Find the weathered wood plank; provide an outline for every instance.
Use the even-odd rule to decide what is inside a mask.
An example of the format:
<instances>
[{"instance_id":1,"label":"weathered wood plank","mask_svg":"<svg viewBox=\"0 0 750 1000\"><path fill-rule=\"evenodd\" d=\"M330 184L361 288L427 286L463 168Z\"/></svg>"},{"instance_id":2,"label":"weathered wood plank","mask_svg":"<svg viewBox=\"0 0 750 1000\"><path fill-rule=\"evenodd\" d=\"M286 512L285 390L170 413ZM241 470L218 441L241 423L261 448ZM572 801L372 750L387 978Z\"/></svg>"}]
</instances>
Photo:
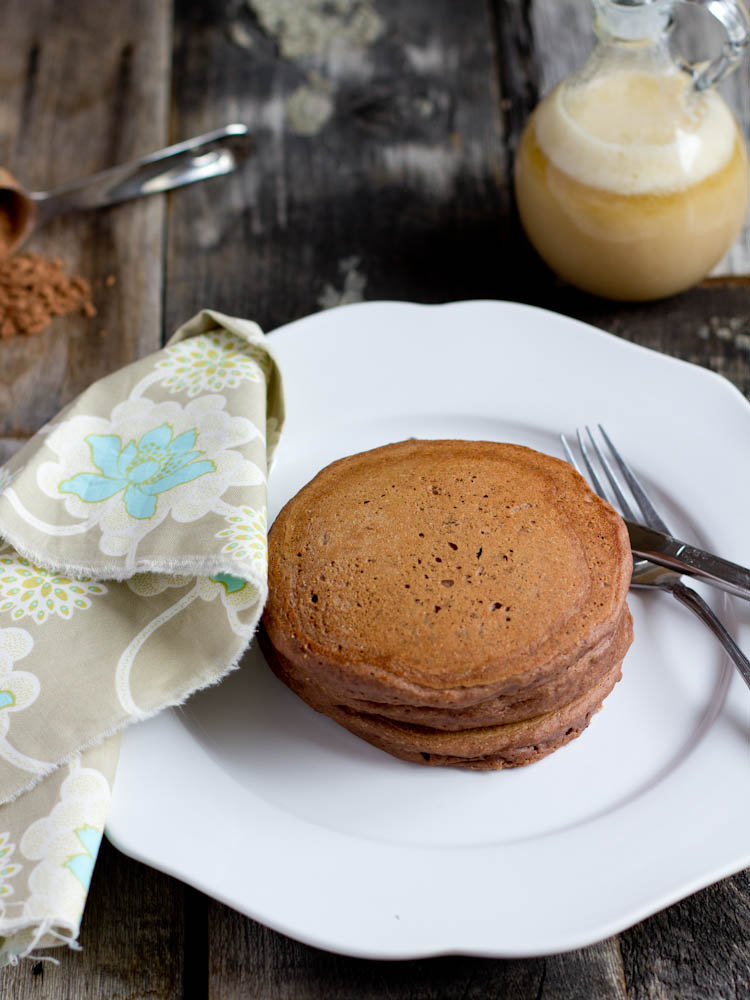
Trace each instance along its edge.
<instances>
[{"instance_id":1,"label":"weathered wood plank","mask_svg":"<svg viewBox=\"0 0 750 1000\"><path fill-rule=\"evenodd\" d=\"M324 995L327 1000L382 1000L446 1000L457 997L473 1000L510 997L514 1000L570 1000L581 998L601 1000L626 1000L619 950L615 939L569 955L514 961L482 959L453 956L414 961L382 962L347 958L308 947L276 933L216 903L209 904L210 1000L316 1000Z\"/></svg>"},{"instance_id":2,"label":"weathered wood plank","mask_svg":"<svg viewBox=\"0 0 750 1000\"><path fill-rule=\"evenodd\" d=\"M102 844L93 877L80 937L82 952L60 948L42 953L58 960L60 965L45 961L27 961L0 971L0 996L14 1000L143 1000L179 1000L188 995L183 988L183 969L189 968L189 959L184 956L185 923L184 912L189 890L173 879L124 857L105 840Z\"/></svg>"},{"instance_id":3,"label":"weathered wood plank","mask_svg":"<svg viewBox=\"0 0 750 1000\"><path fill-rule=\"evenodd\" d=\"M105 5L89 0L70 5L48 0L8 0L3 6L3 98L0 104L0 161L30 188L47 188L158 148L166 141L171 25L169 1L136 0L126 5ZM154 198L108 210L60 218L35 235L27 248L62 258L68 270L92 280L99 315L92 320L74 316L55 320L46 333L1 344L0 435L26 437L90 382L158 346L161 328L162 257L161 248L164 208L160 198ZM116 284L105 284L111 274Z\"/></svg>"},{"instance_id":4,"label":"weathered wood plank","mask_svg":"<svg viewBox=\"0 0 750 1000\"><path fill-rule=\"evenodd\" d=\"M723 997L750 997L750 874L745 872L712 887L653 917L619 937L625 973L631 1000L716 1000Z\"/></svg>"},{"instance_id":5,"label":"weathered wood plank","mask_svg":"<svg viewBox=\"0 0 750 1000\"><path fill-rule=\"evenodd\" d=\"M95 0L60 5L52 0L6 0L3 6L0 124L0 160L31 188L46 188L159 148L167 139L171 27L170 0L136 0L126 5L103 5ZM63 258L68 270L91 279L99 315L91 321L78 317L58 318L44 335L0 343L0 463L10 456L19 444L91 381L159 346L161 331L162 243L164 206L158 198L92 214L62 218L36 235L28 249ZM106 844L102 845L82 929L83 952L55 951L61 965L27 962L0 972L0 997L27 998L173 998L182 997L184 890L177 882L125 859Z\"/></svg>"},{"instance_id":6,"label":"weathered wood plank","mask_svg":"<svg viewBox=\"0 0 750 1000\"><path fill-rule=\"evenodd\" d=\"M182 0L177 4L174 121L182 134L238 118L249 124L257 150L239 176L189 189L171 209L168 242L167 327L171 327L205 304L256 318L268 329L348 296L409 298L427 301L487 295L501 270L506 191L502 184L504 149L497 110L491 44L484 4L479 0L463 4L440 0L427 4L379 0L376 11L383 28L376 39L359 47L352 42L284 59L285 29L266 33L244 4Z\"/></svg>"},{"instance_id":7,"label":"weathered wood plank","mask_svg":"<svg viewBox=\"0 0 750 1000\"><path fill-rule=\"evenodd\" d=\"M719 997L744 996L750 992L750 946L747 929L750 918L750 876L745 873L704 890L615 938L576 952L544 958L510 961L453 957L394 963L348 959L304 946L247 919L215 902L209 903L210 1000L261 998L265 1000L312 1000L324 994L328 1000L378 1000L386 995L391 1000L446 1000L457 996L478 1000L492 997L531 1000L715 1000Z\"/></svg>"}]
</instances>

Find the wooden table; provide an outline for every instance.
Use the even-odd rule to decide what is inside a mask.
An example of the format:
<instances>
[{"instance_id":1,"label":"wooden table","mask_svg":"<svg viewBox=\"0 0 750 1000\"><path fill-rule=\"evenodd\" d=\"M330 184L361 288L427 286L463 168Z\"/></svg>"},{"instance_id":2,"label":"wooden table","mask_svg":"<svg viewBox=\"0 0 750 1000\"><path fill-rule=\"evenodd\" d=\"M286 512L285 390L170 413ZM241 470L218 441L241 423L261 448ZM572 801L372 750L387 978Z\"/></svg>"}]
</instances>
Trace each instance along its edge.
<instances>
[{"instance_id":1,"label":"wooden table","mask_svg":"<svg viewBox=\"0 0 750 1000\"><path fill-rule=\"evenodd\" d=\"M623 337L712 368L750 391L750 325L747 232L718 276L676 299L649 305L618 306L575 293L558 282L538 262L519 234L509 183L518 134L538 95L578 63L590 44L586 0L352 0L355 17L327 23L314 17L320 2L297 0L297 24L270 16L283 5L259 0L4 0L0 41L0 160L32 187L48 187L231 121L246 122L255 138L255 154L235 176L93 214L61 219L36 237L32 248L62 256L69 267L94 279L98 317L60 319L42 336L2 344L0 387L0 460L91 381L156 348L174 327L204 306L256 319L267 329L341 301L388 298L429 302L470 298L507 298L536 303L582 318ZM725 880L610 940L570 954L518 961L450 957L395 963L352 960L305 947L237 914L176 881L127 859L103 844L81 932L82 953L57 950L61 965L28 962L0 973L0 996L11 998L256 998L260 1000L484 998L722 998L750 996L750 879L747 872ZM745 125L750 118L747 64L727 88ZM317 48L314 28L330 30L329 45Z\"/></svg>"}]
</instances>

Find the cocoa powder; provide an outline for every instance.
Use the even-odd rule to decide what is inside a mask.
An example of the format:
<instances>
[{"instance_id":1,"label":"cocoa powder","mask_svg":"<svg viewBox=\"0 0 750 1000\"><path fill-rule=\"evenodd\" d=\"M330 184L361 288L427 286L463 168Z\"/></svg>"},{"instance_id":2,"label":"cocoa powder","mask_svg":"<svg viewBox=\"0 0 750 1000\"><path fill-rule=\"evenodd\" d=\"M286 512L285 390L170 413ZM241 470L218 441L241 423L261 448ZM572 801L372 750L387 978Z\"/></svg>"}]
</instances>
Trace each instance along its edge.
<instances>
[{"instance_id":1,"label":"cocoa powder","mask_svg":"<svg viewBox=\"0 0 750 1000\"><path fill-rule=\"evenodd\" d=\"M89 317L96 316L90 283L81 277L67 275L61 259L45 257L34 253L21 253L0 260L0 339L7 340L19 335L26 336L40 333L47 328L54 317L77 312ZM0 249L3 241L3 230L0 228ZM1 228L4 213L0 213Z\"/></svg>"}]
</instances>

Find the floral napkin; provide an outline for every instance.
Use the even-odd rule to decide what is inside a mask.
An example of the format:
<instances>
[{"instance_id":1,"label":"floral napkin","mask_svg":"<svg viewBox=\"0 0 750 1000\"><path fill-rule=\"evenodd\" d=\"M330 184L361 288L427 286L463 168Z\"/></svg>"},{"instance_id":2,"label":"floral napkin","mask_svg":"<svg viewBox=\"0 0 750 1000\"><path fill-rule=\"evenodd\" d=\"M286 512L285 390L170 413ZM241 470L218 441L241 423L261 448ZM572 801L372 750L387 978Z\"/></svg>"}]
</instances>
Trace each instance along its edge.
<instances>
[{"instance_id":1,"label":"floral napkin","mask_svg":"<svg viewBox=\"0 0 750 1000\"><path fill-rule=\"evenodd\" d=\"M284 418L280 376L256 324L206 310L179 329L166 348L94 384L45 427L0 471L0 966L41 947L75 942L106 817L121 728L185 700L193 691L216 682L236 664L254 633L267 592L266 519L266 471Z\"/></svg>"}]
</instances>

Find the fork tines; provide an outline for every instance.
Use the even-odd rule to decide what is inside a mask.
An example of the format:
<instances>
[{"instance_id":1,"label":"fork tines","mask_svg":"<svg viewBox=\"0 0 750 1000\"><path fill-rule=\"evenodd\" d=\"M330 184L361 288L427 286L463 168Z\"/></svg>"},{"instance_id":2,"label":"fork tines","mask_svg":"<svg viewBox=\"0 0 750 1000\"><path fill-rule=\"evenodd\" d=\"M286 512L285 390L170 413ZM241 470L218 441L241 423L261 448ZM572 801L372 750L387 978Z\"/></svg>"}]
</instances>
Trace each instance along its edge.
<instances>
[{"instance_id":1,"label":"fork tines","mask_svg":"<svg viewBox=\"0 0 750 1000\"><path fill-rule=\"evenodd\" d=\"M595 490L601 497L620 509L623 516L632 521L641 521L653 528L668 532L668 527L655 509L638 478L622 457L604 428L599 423L598 430L609 455L597 441L590 427L586 426L583 434L580 428L576 434L584 469L579 465L565 435L561 435L561 441L567 458L580 473L588 477ZM616 465L640 513L634 513L633 505L624 492L626 488L615 471ZM603 484L605 476L611 491Z\"/></svg>"}]
</instances>

